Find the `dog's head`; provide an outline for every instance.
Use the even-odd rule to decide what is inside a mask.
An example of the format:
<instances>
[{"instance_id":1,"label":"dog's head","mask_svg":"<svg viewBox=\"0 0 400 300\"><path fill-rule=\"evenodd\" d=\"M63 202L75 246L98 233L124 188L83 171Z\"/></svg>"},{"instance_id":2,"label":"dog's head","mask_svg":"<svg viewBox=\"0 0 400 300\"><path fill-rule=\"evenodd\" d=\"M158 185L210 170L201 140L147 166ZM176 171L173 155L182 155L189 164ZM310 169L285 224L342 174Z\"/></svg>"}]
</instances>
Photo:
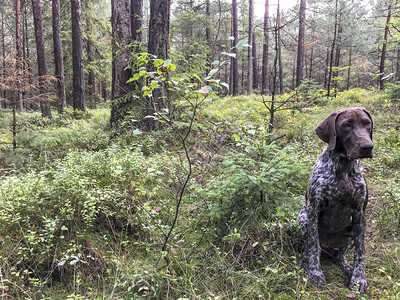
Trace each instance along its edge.
<instances>
[{"instance_id":1,"label":"dog's head","mask_svg":"<svg viewBox=\"0 0 400 300\"><path fill-rule=\"evenodd\" d=\"M372 118L365 108L348 108L340 111L331 113L327 118L320 123L316 129L316 133L320 139L327 143L329 151L335 150L346 155L349 159L370 158L373 156L373 147L374 145L372 140L373 124Z\"/></svg>"}]
</instances>

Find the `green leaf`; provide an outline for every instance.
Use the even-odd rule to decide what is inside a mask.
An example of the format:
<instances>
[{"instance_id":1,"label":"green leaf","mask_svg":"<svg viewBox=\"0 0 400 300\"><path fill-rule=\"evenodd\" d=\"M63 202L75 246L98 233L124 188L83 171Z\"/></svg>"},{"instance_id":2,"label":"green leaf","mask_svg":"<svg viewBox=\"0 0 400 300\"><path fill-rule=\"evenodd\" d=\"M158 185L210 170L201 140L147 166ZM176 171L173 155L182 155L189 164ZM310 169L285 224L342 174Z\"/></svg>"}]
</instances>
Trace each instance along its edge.
<instances>
[{"instance_id":1,"label":"green leaf","mask_svg":"<svg viewBox=\"0 0 400 300\"><path fill-rule=\"evenodd\" d=\"M164 60L162 59L159 59L155 60L153 64L155 66L153 67L158 67L162 65L164 62Z\"/></svg>"},{"instance_id":2,"label":"green leaf","mask_svg":"<svg viewBox=\"0 0 400 300\"><path fill-rule=\"evenodd\" d=\"M176 65L171 63L171 64L168 65L169 70L171 71L175 71L176 69Z\"/></svg>"},{"instance_id":3,"label":"green leaf","mask_svg":"<svg viewBox=\"0 0 400 300\"><path fill-rule=\"evenodd\" d=\"M240 40L235 47L236 48L240 51L246 46L246 47L250 47L251 46L247 44L247 39L242 39L244 40Z\"/></svg>"},{"instance_id":4,"label":"green leaf","mask_svg":"<svg viewBox=\"0 0 400 300\"><path fill-rule=\"evenodd\" d=\"M168 59L165 61L164 60L163 66L165 67L171 64L172 64L172 60Z\"/></svg>"},{"instance_id":5,"label":"green leaf","mask_svg":"<svg viewBox=\"0 0 400 300\"><path fill-rule=\"evenodd\" d=\"M229 56L235 58L236 58L236 54L235 53L231 53L223 52L220 54Z\"/></svg>"},{"instance_id":6,"label":"green leaf","mask_svg":"<svg viewBox=\"0 0 400 300\"><path fill-rule=\"evenodd\" d=\"M217 71L218 73L218 69L213 69L209 72L208 76L212 77L210 76L213 76Z\"/></svg>"}]
</instances>

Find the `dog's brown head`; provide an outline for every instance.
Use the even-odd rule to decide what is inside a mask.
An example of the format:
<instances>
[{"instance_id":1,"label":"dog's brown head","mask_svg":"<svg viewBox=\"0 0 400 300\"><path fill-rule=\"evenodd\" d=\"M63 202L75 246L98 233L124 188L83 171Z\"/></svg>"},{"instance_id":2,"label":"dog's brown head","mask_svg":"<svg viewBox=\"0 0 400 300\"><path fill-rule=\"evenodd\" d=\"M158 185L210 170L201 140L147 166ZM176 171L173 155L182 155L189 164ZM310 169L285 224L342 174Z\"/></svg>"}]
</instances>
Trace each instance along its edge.
<instances>
[{"instance_id":1,"label":"dog's brown head","mask_svg":"<svg viewBox=\"0 0 400 300\"><path fill-rule=\"evenodd\" d=\"M335 150L346 155L349 159L370 158L373 156L373 147L374 145L372 140L373 124L372 118L365 108L348 108L337 112L334 112L321 122L316 129L316 133L320 139L327 143L329 151Z\"/></svg>"}]
</instances>

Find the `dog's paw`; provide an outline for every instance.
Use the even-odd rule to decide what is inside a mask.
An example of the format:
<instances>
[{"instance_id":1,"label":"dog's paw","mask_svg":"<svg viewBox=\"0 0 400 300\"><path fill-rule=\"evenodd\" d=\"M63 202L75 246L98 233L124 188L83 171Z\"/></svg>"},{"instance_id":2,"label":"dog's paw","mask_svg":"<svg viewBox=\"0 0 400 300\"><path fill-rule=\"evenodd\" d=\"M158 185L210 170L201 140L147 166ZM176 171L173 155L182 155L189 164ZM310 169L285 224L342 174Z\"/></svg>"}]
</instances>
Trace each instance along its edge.
<instances>
[{"instance_id":1,"label":"dog's paw","mask_svg":"<svg viewBox=\"0 0 400 300\"><path fill-rule=\"evenodd\" d=\"M318 287L320 287L325 284L326 284L326 280L324 275L321 269L314 269L308 271L308 276L311 281L315 285Z\"/></svg>"},{"instance_id":2,"label":"dog's paw","mask_svg":"<svg viewBox=\"0 0 400 300\"><path fill-rule=\"evenodd\" d=\"M368 286L367 282L365 278L355 278L353 277L350 282L349 287L349 288L353 290L353 289L357 288L358 292L362 294L366 292L368 287Z\"/></svg>"}]
</instances>

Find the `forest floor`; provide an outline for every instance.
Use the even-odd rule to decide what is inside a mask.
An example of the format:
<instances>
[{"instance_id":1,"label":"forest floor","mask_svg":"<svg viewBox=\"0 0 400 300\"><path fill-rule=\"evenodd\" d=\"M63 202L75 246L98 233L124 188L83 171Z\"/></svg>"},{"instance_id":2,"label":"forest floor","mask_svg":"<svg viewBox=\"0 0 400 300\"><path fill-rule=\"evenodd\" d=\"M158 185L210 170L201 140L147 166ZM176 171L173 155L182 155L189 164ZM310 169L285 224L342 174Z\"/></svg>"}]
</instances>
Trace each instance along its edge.
<instances>
[{"instance_id":1,"label":"forest floor","mask_svg":"<svg viewBox=\"0 0 400 300\"><path fill-rule=\"evenodd\" d=\"M61 116L56 114L52 120L43 119L37 112L18 115L17 150L9 149L12 138L10 127L11 113L6 110L0 111L0 170L2 179L0 187L0 294L3 299L350 299L400 299L400 118L398 102L388 99L385 93L356 89L340 93L333 99L315 99L313 104L300 110L284 110L276 113L273 134L267 133L269 113L259 96L227 97L213 100L200 108L184 145L179 137L187 133L189 111L181 111L180 117L172 124L152 133L145 133L133 117L116 130L109 130L109 103L83 113L68 110ZM297 264L303 248L297 220L313 164L325 145L314 135L315 126L332 112L350 106L365 107L374 119L375 158L363 160L364 173L369 186L369 204L367 208L366 269L369 286L367 293L362 295L347 288L344 275L332 261L323 258L322 265L328 284L318 289L312 285ZM187 156L192 168L190 172Z\"/></svg>"}]
</instances>

